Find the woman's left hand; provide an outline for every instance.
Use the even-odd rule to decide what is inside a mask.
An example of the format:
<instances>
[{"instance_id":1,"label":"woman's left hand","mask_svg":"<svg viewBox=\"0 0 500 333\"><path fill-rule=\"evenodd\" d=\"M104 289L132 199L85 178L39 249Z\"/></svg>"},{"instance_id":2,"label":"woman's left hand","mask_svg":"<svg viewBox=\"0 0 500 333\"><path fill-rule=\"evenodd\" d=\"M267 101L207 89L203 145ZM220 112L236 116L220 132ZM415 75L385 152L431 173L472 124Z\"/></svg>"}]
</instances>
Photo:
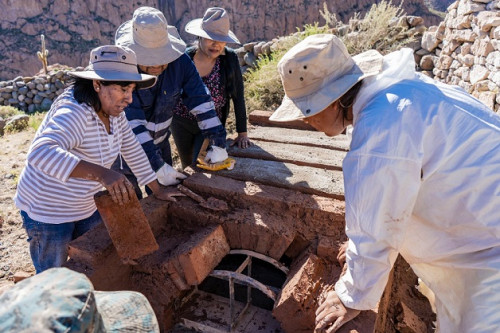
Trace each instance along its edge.
<instances>
[{"instance_id":1,"label":"woman's left hand","mask_svg":"<svg viewBox=\"0 0 500 333\"><path fill-rule=\"evenodd\" d=\"M317 333L323 332L330 333L336 332L340 327L354 318L361 312L358 310L345 307L339 298L335 291L330 291L324 301L319 307L316 312L316 326L314 332Z\"/></svg>"},{"instance_id":2,"label":"woman's left hand","mask_svg":"<svg viewBox=\"0 0 500 333\"><path fill-rule=\"evenodd\" d=\"M236 139L231 144L231 146L237 144L239 148L244 149L251 146L252 144L252 143L248 137L246 132L240 132L242 133L238 133L238 135Z\"/></svg>"}]
</instances>

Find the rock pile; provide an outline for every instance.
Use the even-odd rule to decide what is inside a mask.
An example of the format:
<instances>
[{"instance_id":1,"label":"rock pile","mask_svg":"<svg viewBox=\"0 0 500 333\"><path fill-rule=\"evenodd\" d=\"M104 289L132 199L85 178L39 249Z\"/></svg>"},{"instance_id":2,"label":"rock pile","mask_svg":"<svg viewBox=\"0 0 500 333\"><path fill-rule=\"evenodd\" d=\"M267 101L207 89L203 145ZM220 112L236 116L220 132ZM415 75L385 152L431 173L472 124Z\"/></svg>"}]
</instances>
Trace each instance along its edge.
<instances>
[{"instance_id":1,"label":"rock pile","mask_svg":"<svg viewBox=\"0 0 500 333\"><path fill-rule=\"evenodd\" d=\"M52 71L47 74L31 77L17 77L13 80L0 82L0 105L10 105L28 113L33 113L37 111L47 111L56 97L62 93L68 80L67 70L59 70L57 71Z\"/></svg>"},{"instance_id":2,"label":"rock pile","mask_svg":"<svg viewBox=\"0 0 500 333\"><path fill-rule=\"evenodd\" d=\"M459 0L449 6L446 18L439 26L432 26L423 34L420 67L436 80L463 87L467 91L480 100L491 109L498 113L500 108L500 0Z\"/></svg>"}]
</instances>

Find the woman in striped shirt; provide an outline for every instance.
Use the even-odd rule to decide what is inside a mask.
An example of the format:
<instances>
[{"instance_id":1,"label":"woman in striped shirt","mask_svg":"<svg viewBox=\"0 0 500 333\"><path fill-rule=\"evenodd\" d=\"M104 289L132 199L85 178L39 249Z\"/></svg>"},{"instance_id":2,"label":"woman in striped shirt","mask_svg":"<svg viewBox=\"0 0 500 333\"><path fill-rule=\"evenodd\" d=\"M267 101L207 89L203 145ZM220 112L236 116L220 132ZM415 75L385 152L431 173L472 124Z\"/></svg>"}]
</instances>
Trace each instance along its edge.
<instances>
[{"instance_id":1,"label":"woman in striped shirt","mask_svg":"<svg viewBox=\"0 0 500 333\"><path fill-rule=\"evenodd\" d=\"M51 267L63 266L68 257L67 244L101 222L93 198L104 186L117 204L126 203L135 193L133 187L121 173L109 169L116 157L124 159L134 172L141 184L148 185L158 199L173 200L178 193L159 184L146 156L131 129L122 110L132 101L132 90L154 86L156 77L138 73L135 53L129 49L117 46L102 46L91 51L89 67L85 71L69 73L76 78L74 83L56 99L37 132L28 152L26 165L21 175L14 200L21 213L30 245L30 252L37 274Z\"/></svg>"}]
</instances>

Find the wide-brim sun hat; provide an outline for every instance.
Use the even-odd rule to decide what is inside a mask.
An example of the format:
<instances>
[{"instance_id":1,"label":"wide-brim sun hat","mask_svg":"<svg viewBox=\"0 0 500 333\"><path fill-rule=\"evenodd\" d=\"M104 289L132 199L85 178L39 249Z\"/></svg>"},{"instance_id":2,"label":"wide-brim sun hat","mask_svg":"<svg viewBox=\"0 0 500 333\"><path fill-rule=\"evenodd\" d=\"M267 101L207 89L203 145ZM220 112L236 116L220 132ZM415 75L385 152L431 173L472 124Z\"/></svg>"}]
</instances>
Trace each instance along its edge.
<instances>
[{"instance_id":1,"label":"wide-brim sun hat","mask_svg":"<svg viewBox=\"0 0 500 333\"><path fill-rule=\"evenodd\" d=\"M159 333L159 325L153 309L145 296L135 291L95 291L91 282L85 275L66 268L52 268L18 283L0 295L0 332L57 332L74 333L97 332L120 332Z\"/></svg>"},{"instance_id":2,"label":"wide-brim sun hat","mask_svg":"<svg viewBox=\"0 0 500 333\"><path fill-rule=\"evenodd\" d=\"M128 47L136 53L139 65L150 66L158 66L167 64L172 62L181 56L186 49L186 45L180 36L177 30L174 26L169 26L165 17L161 11L151 7L140 7L134 11L132 20L127 21L119 26L115 35L115 44Z\"/></svg>"},{"instance_id":3,"label":"wide-brim sun hat","mask_svg":"<svg viewBox=\"0 0 500 333\"><path fill-rule=\"evenodd\" d=\"M229 17L225 9L218 7L212 7L207 9L203 17L195 19L187 23L185 27L185 31L193 35L221 42L241 44L237 37L230 29L230 24Z\"/></svg>"},{"instance_id":4,"label":"wide-brim sun hat","mask_svg":"<svg viewBox=\"0 0 500 333\"><path fill-rule=\"evenodd\" d=\"M139 73L137 67L137 60L136 55L131 49L114 45L105 45L91 50L89 65L82 71L72 71L67 74L72 76L91 80L108 81L116 81L135 82L138 89L142 89L152 87L156 82L156 77L151 75Z\"/></svg>"},{"instance_id":5,"label":"wide-brim sun hat","mask_svg":"<svg viewBox=\"0 0 500 333\"><path fill-rule=\"evenodd\" d=\"M370 76L376 75L382 70L383 57L377 50L370 50L355 56L351 57L342 41L333 34L318 34L309 36L289 50L278 63L278 70L283 86L285 94L281 104L269 119L273 121L279 121L283 122L306 118L317 114L325 109L332 103L342 96L359 81Z\"/></svg>"}]
</instances>

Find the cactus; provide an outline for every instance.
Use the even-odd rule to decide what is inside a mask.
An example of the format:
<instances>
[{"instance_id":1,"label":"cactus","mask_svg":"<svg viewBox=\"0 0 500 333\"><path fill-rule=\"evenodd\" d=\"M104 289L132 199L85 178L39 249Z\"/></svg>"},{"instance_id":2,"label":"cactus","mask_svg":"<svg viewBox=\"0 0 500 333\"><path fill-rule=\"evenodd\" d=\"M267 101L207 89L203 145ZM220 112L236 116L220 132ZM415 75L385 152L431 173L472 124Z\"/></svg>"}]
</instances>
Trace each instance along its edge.
<instances>
[{"instance_id":1,"label":"cactus","mask_svg":"<svg viewBox=\"0 0 500 333\"><path fill-rule=\"evenodd\" d=\"M49 52L45 47L45 38L43 34L41 34L42 50L37 52L37 55L43 65L44 73L47 74L47 64L48 64L47 60Z\"/></svg>"}]
</instances>

